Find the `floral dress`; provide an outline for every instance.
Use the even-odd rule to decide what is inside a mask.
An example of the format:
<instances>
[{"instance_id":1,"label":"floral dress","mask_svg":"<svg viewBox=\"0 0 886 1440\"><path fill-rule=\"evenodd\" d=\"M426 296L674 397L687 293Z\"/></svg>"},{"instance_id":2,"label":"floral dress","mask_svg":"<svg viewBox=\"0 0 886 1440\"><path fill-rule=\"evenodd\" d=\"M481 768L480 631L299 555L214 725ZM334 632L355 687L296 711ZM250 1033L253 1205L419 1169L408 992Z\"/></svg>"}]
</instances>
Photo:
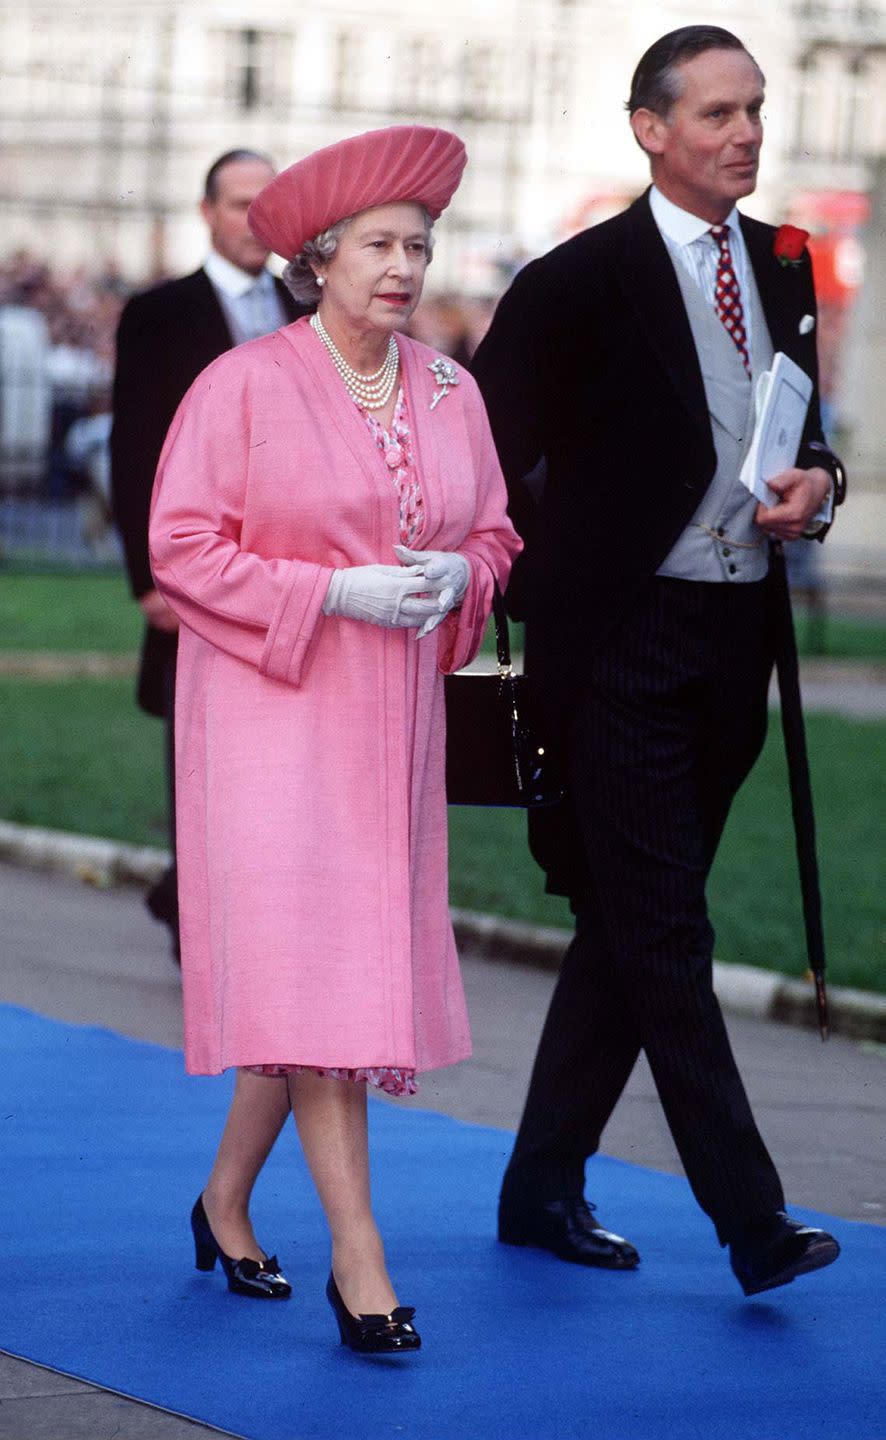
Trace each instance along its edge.
<instances>
[{"instance_id":1,"label":"floral dress","mask_svg":"<svg viewBox=\"0 0 886 1440\"><path fill-rule=\"evenodd\" d=\"M403 386L399 389L389 431L385 430L371 412L362 411L376 445L384 459L399 499L399 538L402 545L412 547L420 536L424 523L424 505L419 478L415 467L409 418Z\"/></svg>"},{"instance_id":2,"label":"floral dress","mask_svg":"<svg viewBox=\"0 0 886 1440\"><path fill-rule=\"evenodd\" d=\"M410 425L404 390L400 386L390 427L387 431L371 412L361 409L372 437L384 460L399 499L399 538L401 544L411 547L419 540L424 524L424 503L412 447ZM312 1070L322 1076L371 1084L389 1094L399 1096L416 1094L418 1086L414 1070L390 1067L324 1068L295 1064L272 1064L245 1067L253 1073L271 1077L278 1077Z\"/></svg>"}]
</instances>

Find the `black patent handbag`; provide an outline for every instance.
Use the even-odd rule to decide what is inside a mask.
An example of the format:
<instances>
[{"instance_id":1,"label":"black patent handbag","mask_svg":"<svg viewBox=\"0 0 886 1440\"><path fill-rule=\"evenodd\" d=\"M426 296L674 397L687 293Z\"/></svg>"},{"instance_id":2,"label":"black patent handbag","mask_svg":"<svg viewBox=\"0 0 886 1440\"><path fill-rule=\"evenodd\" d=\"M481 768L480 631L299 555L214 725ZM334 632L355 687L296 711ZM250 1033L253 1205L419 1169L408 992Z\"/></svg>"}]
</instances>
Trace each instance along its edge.
<instances>
[{"instance_id":1,"label":"black patent handbag","mask_svg":"<svg viewBox=\"0 0 886 1440\"><path fill-rule=\"evenodd\" d=\"M498 664L496 673L461 672L445 677L446 737L446 800L453 805L532 808L556 804L563 796L563 786L553 754L543 735L529 677L514 672L511 657L509 628L503 599L497 584L492 598Z\"/></svg>"}]
</instances>

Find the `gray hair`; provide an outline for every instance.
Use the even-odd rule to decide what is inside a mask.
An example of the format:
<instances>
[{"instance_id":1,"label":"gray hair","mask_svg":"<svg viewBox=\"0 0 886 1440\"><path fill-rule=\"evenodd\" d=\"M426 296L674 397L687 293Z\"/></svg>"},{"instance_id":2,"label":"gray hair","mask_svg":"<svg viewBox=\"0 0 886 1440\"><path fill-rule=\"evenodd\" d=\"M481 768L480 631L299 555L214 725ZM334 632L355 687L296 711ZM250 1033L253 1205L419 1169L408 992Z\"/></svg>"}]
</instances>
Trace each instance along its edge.
<instances>
[{"instance_id":1,"label":"gray hair","mask_svg":"<svg viewBox=\"0 0 886 1440\"><path fill-rule=\"evenodd\" d=\"M301 250L284 268L281 279L297 303L309 306L319 302L323 290L318 286L314 266L326 266L335 255L340 238L354 216L348 216L337 222L304 244ZM425 228L425 235L429 264L433 253L433 224L430 214L424 206L420 206Z\"/></svg>"},{"instance_id":2,"label":"gray hair","mask_svg":"<svg viewBox=\"0 0 886 1440\"><path fill-rule=\"evenodd\" d=\"M673 104L680 98L683 86L680 65L712 49L736 50L745 52L759 71L759 67L741 40L732 33L717 26L703 25L689 25L670 32L655 42L643 55L637 66L632 79L630 97L625 106L631 116L639 109L648 109L667 121ZM761 83L765 78L760 70Z\"/></svg>"}]
</instances>

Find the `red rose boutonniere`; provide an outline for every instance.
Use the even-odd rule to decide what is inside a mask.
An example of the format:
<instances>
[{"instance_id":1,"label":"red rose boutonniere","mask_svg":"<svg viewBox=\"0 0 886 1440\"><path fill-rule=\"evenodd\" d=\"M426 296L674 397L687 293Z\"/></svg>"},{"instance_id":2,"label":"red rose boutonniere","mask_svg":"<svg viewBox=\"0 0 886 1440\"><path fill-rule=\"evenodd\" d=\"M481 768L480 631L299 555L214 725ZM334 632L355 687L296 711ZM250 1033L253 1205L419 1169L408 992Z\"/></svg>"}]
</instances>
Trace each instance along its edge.
<instances>
[{"instance_id":1,"label":"red rose boutonniere","mask_svg":"<svg viewBox=\"0 0 886 1440\"><path fill-rule=\"evenodd\" d=\"M809 232L789 224L784 224L777 230L774 241L774 254L782 266L796 266L801 263L805 245L809 238Z\"/></svg>"}]
</instances>

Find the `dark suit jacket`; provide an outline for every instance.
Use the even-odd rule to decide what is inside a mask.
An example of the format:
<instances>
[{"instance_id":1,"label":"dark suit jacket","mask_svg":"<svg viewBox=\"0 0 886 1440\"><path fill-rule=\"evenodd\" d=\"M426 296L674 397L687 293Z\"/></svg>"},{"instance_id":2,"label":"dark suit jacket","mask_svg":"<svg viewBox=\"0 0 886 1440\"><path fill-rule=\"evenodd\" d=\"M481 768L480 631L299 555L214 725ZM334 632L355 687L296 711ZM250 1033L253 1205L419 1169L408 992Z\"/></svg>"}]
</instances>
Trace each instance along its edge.
<instances>
[{"instance_id":1,"label":"dark suit jacket","mask_svg":"<svg viewBox=\"0 0 886 1440\"><path fill-rule=\"evenodd\" d=\"M187 276L167 282L131 298L124 308L118 330L111 444L111 480L113 511L122 540L132 593L137 599L153 588L148 551L148 518L155 471L166 433L181 399L201 370L234 344L221 304L203 268ZM176 653L176 637L147 626L138 689L139 703L152 714L163 714L162 676L164 663ZM290 320L304 313L278 280L277 289Z\"/></svg>"},{"instance_id":2,"label":"dark suit jacket","mask_svg":"<svg viewBox=\"0 0 886 1440\"><path fill-rule=\"evenodd\" d=\"M588 656L650 585L657 569L693 515L715 472L716 456L699 361L674 267L651 212L647 192L623 213L572 238L521 271L502 300L472 366L483 393L509 491L511 517L527 546L513 568L507 599L512 615L527 620L527 668L535 675L554 735ZM813 378L814 390L797 464L806 467L828 460L807 447L822 440L815 330L800 334L801 317L817 315L809 255L797 267L784 267L773 254L775 228L742 216L743 232L775 351L783 350ZM558 893L578 894L581 878L575 867L581 846L566 806L530 814L530 839L535 856L548 872L548 888ZM540 464L545 472L540 495L537 481Z\"/></svg>"},{"instance_id":3,"label":"dark suit jacket","mask_svg":"<svg viewBox=\"0 0 886 1440\"><path fill-rule=\"evenodd\" d=\"M472 366L482 390L509 490L511 515L527 546L514 568L507 600L515 618L529 617L528 644L533 665L561 697L582 658L637 599L690 519L714 474L716 459L700 366L674 267L651 213L647 192L625 212L572 238L521 271L502 300ZM774 227L743 217L742 227L775 350L787 352L816 382L798 464L822 463L806 446L822 439L817 381L816 332L800 335L800 318L816 313L810 261L785 269L773 254ZM547 468L540 501L523 480L542 460Z\"/></svg>"}]
</instances>

